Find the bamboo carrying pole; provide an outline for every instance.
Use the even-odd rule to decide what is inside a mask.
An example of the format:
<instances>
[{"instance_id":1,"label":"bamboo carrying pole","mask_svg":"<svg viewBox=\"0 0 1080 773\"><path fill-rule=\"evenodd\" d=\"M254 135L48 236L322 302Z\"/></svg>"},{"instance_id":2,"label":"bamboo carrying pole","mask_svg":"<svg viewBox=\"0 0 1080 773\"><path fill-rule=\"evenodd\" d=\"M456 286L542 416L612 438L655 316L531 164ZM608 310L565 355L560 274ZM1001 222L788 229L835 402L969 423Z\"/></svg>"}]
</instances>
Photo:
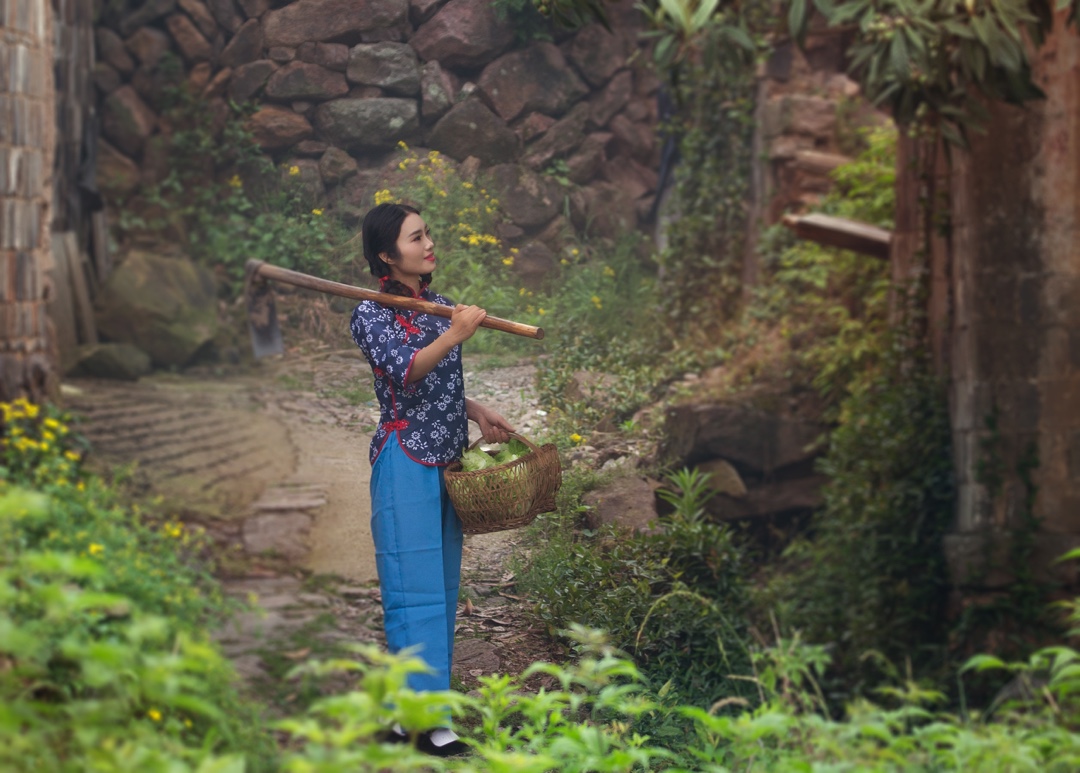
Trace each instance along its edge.
<instances>
[{"instance_id":1,"label":"bamboo carrying pole","mask_svg":"<svg viewBox=\"0 0 1080 773\"><path fill-rule=\"evenodd\" d=\"M378 292L320 278L299 272L271 265L252 258L246 265L246 272L249 277L278 281L300 287L356 300L370 300L382 304L447 318L452 316L453 308L418 299ZM487 316L480 326L539 340L544 338L544 329L495 317Z\"/></svg>"}]
</instances>

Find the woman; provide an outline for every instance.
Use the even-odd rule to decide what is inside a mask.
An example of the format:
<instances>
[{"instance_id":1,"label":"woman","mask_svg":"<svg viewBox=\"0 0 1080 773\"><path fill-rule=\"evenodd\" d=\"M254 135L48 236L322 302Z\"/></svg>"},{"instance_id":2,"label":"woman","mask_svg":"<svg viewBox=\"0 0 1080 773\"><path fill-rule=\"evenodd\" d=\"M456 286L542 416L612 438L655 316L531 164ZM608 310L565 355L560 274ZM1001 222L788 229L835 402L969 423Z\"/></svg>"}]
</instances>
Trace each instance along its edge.
<instances>
[{"instance_id":1,"label":"woman","mask_svg":"<svg viewBox=\"0 0 1080 773\"><path fill-rule=\"evenodd\" d=\"M409 686L416 691L449 690L462 550L462 528L445 489L444 467L459 457L468 443L467 419L477 422L485 442L505 442L514 428L497 413L465 397L460 345L474 334L487 313L476 306L454 305L451 320L364 301L355 308L351 322L351 334L372 367L382 417L370 447L372 523L388 645L392 653L416 645L433 673L410 675ZM382 204L367 212L362 225L363 253L383 292L419 298L451 307L452 303L427 288L437 263L430 232L418 210L405 205ZM435 754L459 753L464 747L449 728L439 728L419 738L420 747Z\"/></svg>"}]
</instances>

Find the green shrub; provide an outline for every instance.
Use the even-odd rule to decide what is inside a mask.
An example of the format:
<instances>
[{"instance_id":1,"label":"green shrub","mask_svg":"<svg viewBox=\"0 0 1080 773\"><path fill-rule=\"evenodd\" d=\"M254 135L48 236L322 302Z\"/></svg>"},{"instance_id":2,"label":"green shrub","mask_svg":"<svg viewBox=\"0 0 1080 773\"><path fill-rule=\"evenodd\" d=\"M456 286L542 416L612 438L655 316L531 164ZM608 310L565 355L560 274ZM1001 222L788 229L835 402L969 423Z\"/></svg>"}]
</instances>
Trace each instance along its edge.
<instances>
[{"instance_id":1,"label":"green shrub","mask_svg":"<svg viewBox=\"0 0 1080 773\"><path fill-rule=\"evenodd\" d=\"M574 530L576 502L564 502L561 513L547 517L538 527L541 535L518 579L522 586L537 603L537 614L553 631L575 622L608 631L614 645L633 654L653 690L670 700L708 706L720 698L748 693L747 684L738 678L749 673L745 577L748 565L729 528L704 520L705 476L684 471L673 477L675 512L651 533L630 535L606 528L594 533ZM656 728L653 733L678 732L678 728Z\"/></svg>"},{"instance_id":2,"label":"green shrub","mask_svg":"<svg viewBox=\"0 0 1080 773\"><path fill-rule=\"evenodd\" d=\"M229 756L244 752L253 770L264 768L272 757L272 739L258 724L256 711L237 697L232 668L209 641L204 630L220 621L230 608L200 557L205 551L204 538L173 519L163 519L124 504L116 490L81 468L81 451L86 446L70 428L68 417L54 409L19 400L1 405L0 442L0 768L13 771L154 770L238 770L239 760Z\"/></svg>"},{"instance_id":3,"label":"green shrub","mask_svg":"<svg viewBox=\"0 0 1080 773\"><path fill-rule=\"evenodd\" d=\"M808 535L790 545L760 604L776 610L783 626L800 630L810 642L831 644L838 678L836 689L859 691L876 676L872 666L860 657L871 649L891 661L911 663L916 673L939 672L943 662L944 616L947 582L942 539L953 517L954 493L949 425L944 387L924 366L898 351L874 378L865 380L842 405L838 424L819 469L830 478L823 490L824 504L813 518Z\"/></svg>"}]
</instances>

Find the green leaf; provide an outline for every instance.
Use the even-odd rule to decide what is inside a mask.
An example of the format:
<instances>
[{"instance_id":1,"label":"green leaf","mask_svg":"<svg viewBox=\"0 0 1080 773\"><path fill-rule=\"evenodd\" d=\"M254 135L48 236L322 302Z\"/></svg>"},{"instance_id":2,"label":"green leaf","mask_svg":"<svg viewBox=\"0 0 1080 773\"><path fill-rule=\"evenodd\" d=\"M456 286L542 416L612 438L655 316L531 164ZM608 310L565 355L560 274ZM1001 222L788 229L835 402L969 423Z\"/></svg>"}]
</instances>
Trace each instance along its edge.
<instances>
[{"instance_id":1,"label":"green leaf","mask_svg":"<svg viewBox=\"0 0 1080 773\"><path fill-rule=\"evenodd\" d=\"M793 38L801 43L805 37L807 16L807 7L806 0L792 0L789 10L788 17L788 26L789 32Z\"/></svg>"}]
</instances>

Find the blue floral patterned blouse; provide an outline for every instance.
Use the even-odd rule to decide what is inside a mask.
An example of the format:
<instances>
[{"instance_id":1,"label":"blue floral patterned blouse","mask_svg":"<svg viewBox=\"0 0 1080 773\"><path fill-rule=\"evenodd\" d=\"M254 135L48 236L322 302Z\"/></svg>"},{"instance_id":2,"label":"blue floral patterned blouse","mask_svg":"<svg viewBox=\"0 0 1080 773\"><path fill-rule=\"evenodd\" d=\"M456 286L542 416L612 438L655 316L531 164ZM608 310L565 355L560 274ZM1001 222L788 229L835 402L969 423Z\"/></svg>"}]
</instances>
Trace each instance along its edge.
<instances>
[{"instance_id":1,"label":"blue floral patterned blouse","mask_svg":"<svg viewBox=\"0 0 1080 773\"><path fill-rule=\"evenodd\" d=\"M416 354L450 327L450 319L383 306L373 301L362 301L354 310L350 325L352 337L367 358L374 374L374 389L381 408L381 418L370 447L370 461L373 466L388 437L394 434L407 456L424 465L443 466L458 458L467 444L468 432L460 345L454 347L432 371L418 381L406 384ZM453 307L450 301L424 287L419 297L428 301Z\"/></svg>"}]
</instances>

